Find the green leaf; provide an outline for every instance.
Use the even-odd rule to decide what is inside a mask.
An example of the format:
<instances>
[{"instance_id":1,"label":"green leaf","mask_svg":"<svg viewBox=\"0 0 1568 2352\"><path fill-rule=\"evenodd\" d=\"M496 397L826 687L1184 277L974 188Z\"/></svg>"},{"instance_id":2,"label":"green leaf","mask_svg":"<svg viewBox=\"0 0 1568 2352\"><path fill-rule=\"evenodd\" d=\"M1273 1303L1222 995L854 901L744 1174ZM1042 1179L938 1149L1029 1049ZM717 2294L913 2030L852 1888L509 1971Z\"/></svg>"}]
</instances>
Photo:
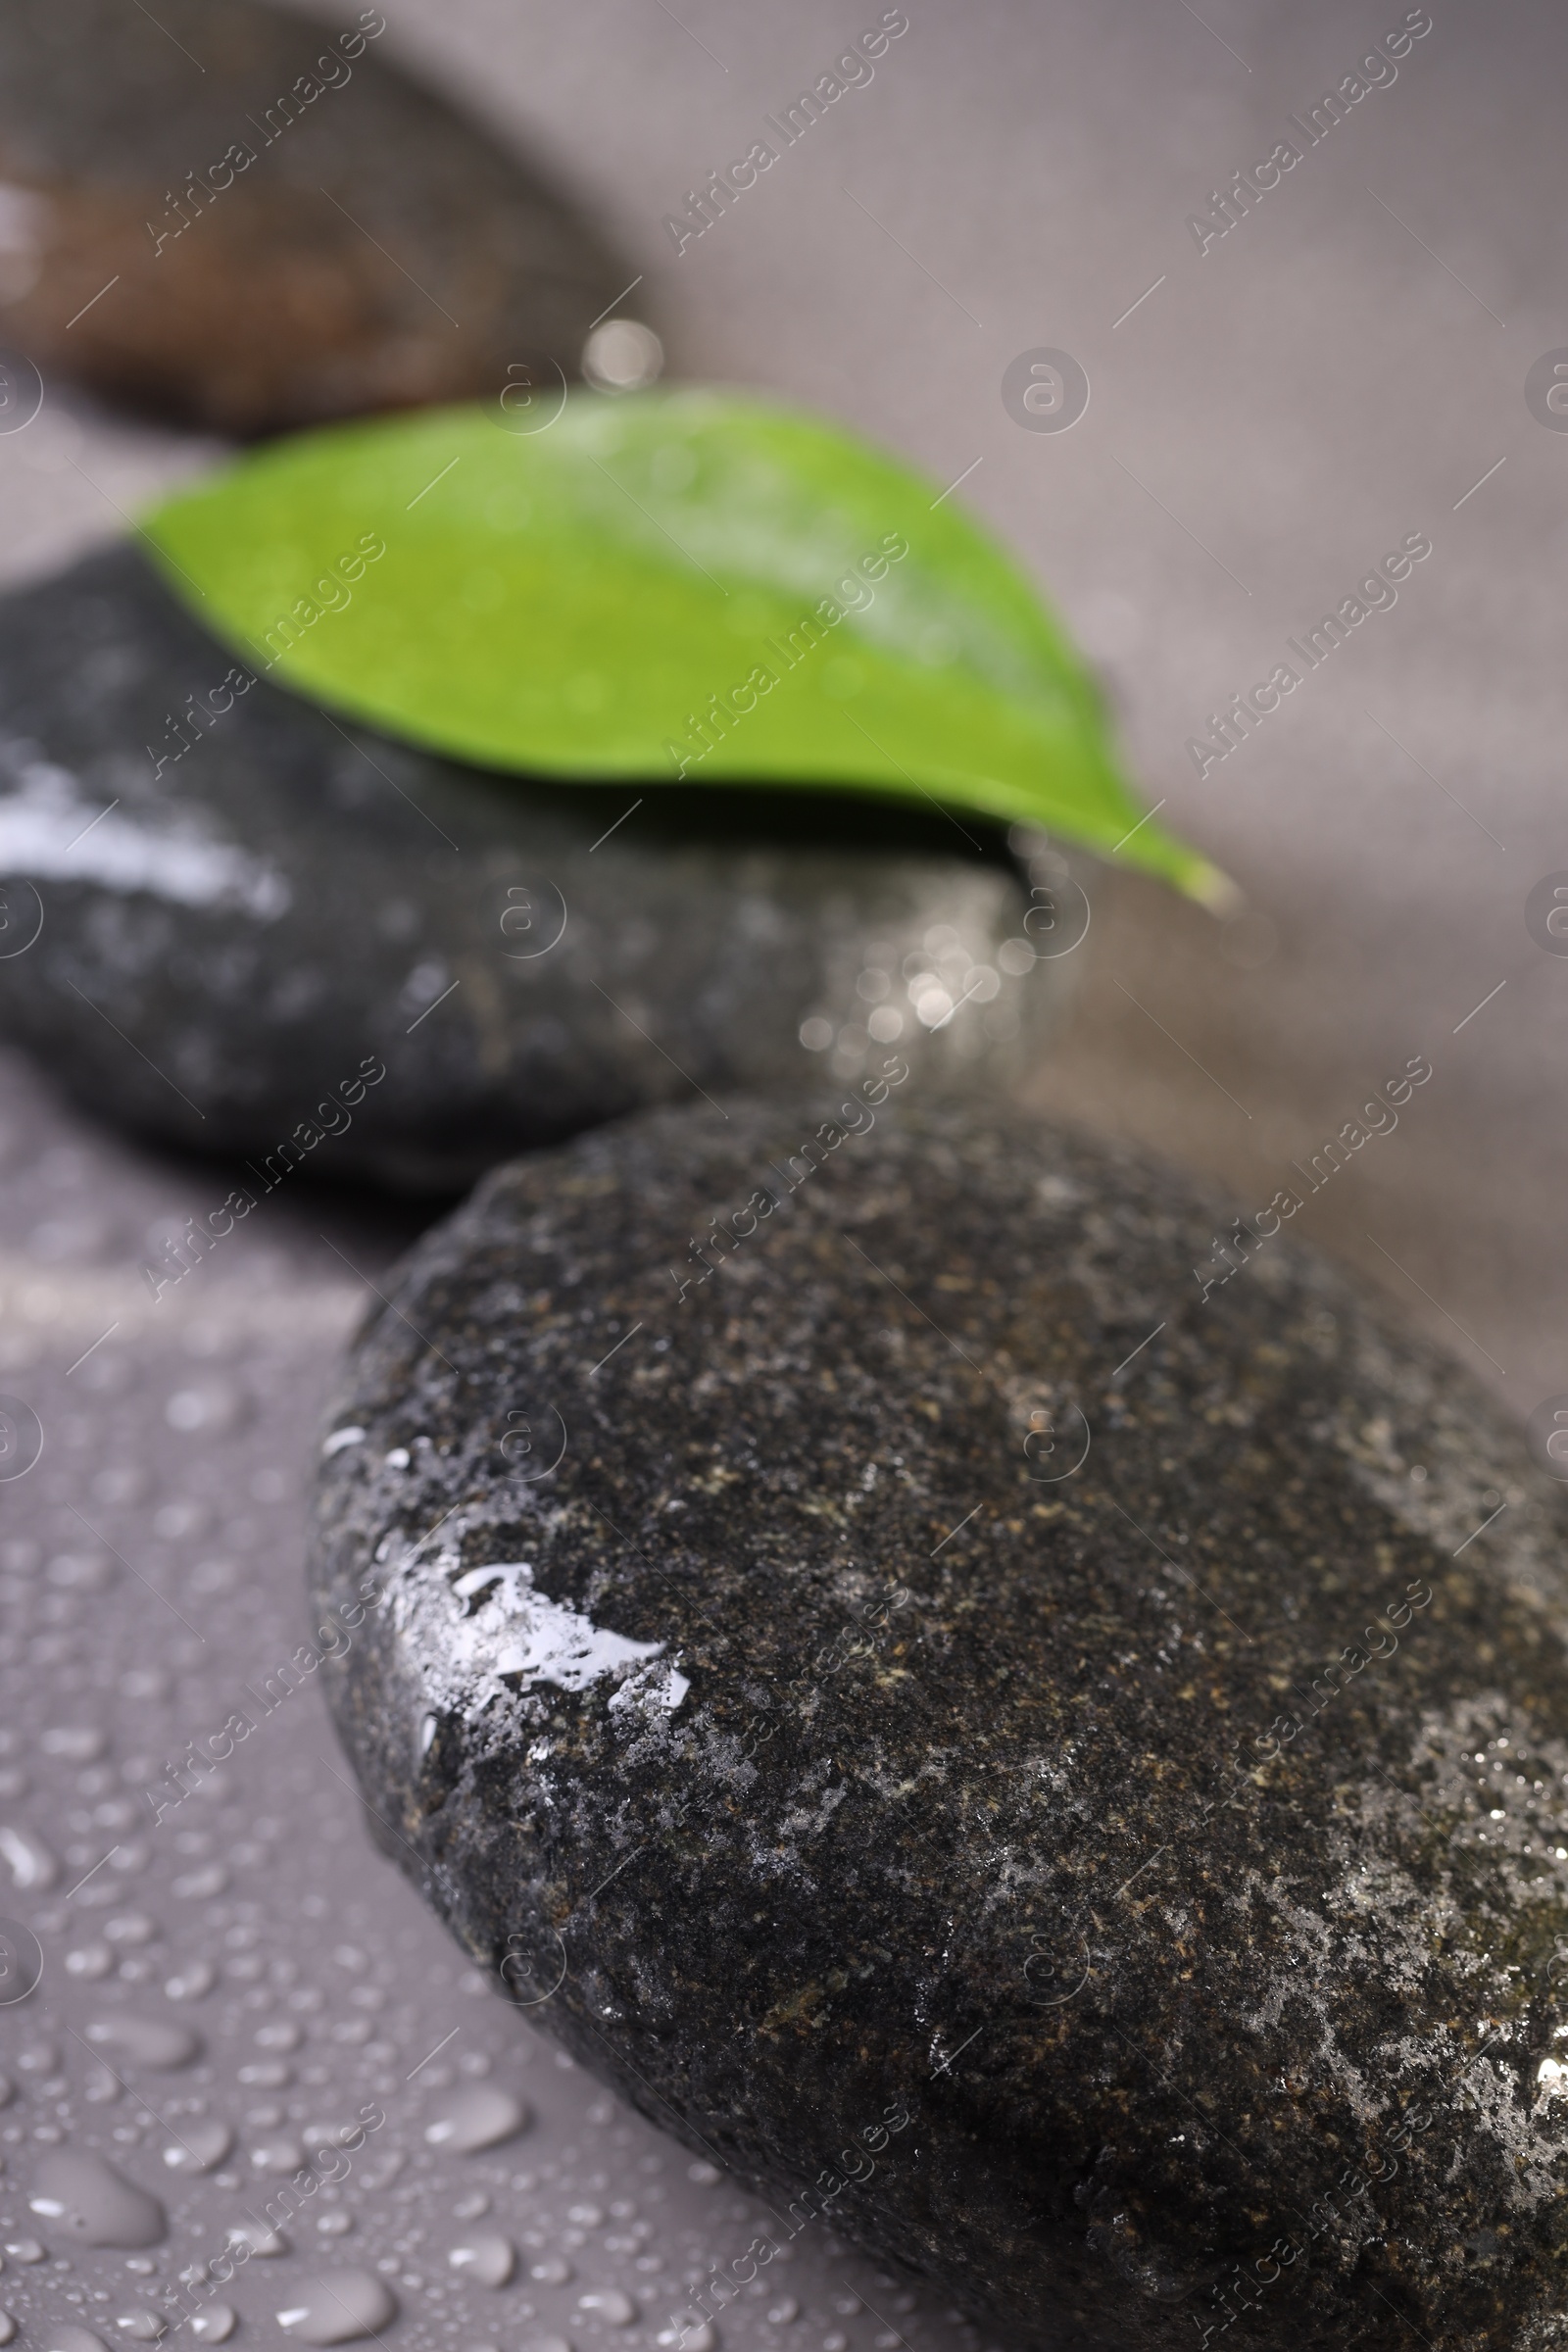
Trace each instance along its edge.
<instances>
[{"instance_id":1,"label":"green leaf","mask_svg":"<svg viewBox=\"0 0 1568 2352\"><path fill-rule=\"evenodd\" d=\"M1010 561L957 505L912 469L816 418L727 392L674 389L613 399L587 392L514 410L458 407L318 430L262 448L158 509L146 526L172 585L214 632L297 693L425 747L493 767L570 778L746 783L884 791L1030 822L1152 871L1213 904L1228 888L1216 871L1147 819L1119 773L1099 695L1062 630Z\"/></svg>"}]
</instances>

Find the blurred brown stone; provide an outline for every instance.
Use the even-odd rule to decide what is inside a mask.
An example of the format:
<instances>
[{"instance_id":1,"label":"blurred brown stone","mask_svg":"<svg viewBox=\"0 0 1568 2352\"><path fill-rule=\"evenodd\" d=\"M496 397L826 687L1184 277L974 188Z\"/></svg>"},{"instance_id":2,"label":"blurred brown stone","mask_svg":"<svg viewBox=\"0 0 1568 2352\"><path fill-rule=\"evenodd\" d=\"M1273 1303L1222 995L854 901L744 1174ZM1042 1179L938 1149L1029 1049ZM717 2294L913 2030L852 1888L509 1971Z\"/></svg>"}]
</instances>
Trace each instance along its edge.
<instances>
[{"instance_id":1,"label":"blurred brown stone","mask_svg":"<svg viewBox=\"0 0 1568 2352\"><path fill-rule=\"evenodd\" d=\"M110 398L208 429L248 436L385 408L483 396L521 380L577 375L586 331L635 275L561 197L482 131L382 59L379 11L343 8L341 24L318 26L245 0L161 0L157 20L121 0L9 0L0 17L0 340Z\"/></svg>"}]
</instances>

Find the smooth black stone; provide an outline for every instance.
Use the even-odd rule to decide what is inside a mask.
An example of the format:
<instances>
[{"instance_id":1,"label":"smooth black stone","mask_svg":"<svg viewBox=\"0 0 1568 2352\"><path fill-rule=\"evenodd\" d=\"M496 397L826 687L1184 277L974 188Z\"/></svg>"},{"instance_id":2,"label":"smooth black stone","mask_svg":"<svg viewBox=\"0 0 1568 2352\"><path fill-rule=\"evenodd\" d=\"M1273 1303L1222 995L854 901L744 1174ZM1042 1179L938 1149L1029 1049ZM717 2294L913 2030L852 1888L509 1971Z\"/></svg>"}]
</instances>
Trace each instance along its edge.
<instances>
[{"instance_id":1,"label":"smooth black stone","mask_svg":"<svg viewBox=\"0 0 1568 2352\"><path fill-rule=\"evenodd\" d=\"M908 1084L681 1299L669 1273L834 1111L834 1098L661 1112L499 1172L416 1248L359 1342L327 1427L312 1585L319 1624L350 1607L323 1679L382 1840L477 1959L648 2115L795 2203L780 2226L842 2228L1048 2347L1184 2348L1227 2339L1285 2347L1539 2347L1560 2340L1568 2110L1549 2094L1568 2023L1568 1612L1561 1495L1485 1393L1286 1231L1201 1303L1193 1266L1215 1271L1216 1204L1174 1171L1045 1123L919 1105ZM650 1654L574 1673L566 1632L589 1621Z\"/></svg>"},{"instance_id":2,"label":"smooth black stone","mask_svg":"<svg viewBox=\"0 0 1568 2352\"><path fill-rule=\"evenodd\" d=\"M0 601L0 1033L30 1047L82 1102L150 1135L253 1161L263 1182L303 1149L315 1173L370 1176L405 1189L459 1189L496 1161L644 1106L742 1085L769 1093L801 1084L823 1059L799 1042L804 1019L831 1017L842 1073L881 1062L858 983L867 965L886 971L903 1029L896 1046L930 1082L1011 1084L1031 1062L1070 984L1075 958L1037 962L1022 979L996 968L1001 945L1041 921L997 827L818 794L547 784L469 769L348 724L250 674L187 615L135 549L119 547ZM928 964L961 996L971 967L991 966L994 980L938 1028L917 1018L908 984ZM387 1073L348 1104L363 1065ZM945 923L954 939L929 955L920 943Z\"/></svg>"},{"instance_id":3,"label":"smooth black stone","mask_svg":"<svg viewBox=\"0 0 1568 2352\"><path fill-rule=\"evenodd\" d=\"M565 197L471 120L392 65L380 11L349 5L319 24L246 0L172 0L152 11L126 0L8 0L0 15L0 178L31 198L14 211L0 254L0 339L50 374L73 375L105 395L223 433L263 433L410 403L501 396L511 365L533 361L540 389L577 372L587 331L637 276Z\"/></svg>"}]
</instances>

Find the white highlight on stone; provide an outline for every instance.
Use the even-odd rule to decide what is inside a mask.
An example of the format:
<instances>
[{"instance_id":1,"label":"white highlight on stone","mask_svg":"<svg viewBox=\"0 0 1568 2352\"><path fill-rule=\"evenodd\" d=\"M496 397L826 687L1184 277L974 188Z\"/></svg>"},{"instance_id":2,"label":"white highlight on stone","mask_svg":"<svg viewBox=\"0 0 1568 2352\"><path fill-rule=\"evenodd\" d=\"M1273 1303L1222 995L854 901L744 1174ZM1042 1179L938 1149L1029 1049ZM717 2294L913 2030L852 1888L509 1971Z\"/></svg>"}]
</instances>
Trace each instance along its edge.
<instances>
[{"instance_id":1,"label":"white highlight on stone","mask_svg":"<svg viewBox=\"0 0 1568 2352\"><path fill-rule=\"evenodd\" d=\"M536 1589L532 1562L507 1559L465 1568L463 1550L468 1513L449 1514L440 1535L408 1545L389 1532L374 1551L376 1562L390 1571L382 1607L424 1704L411 1735L422 1754L430 1717L506 1725L539 1717L549 1687L575 1693L604 1687L611 1704L640 1712L651 1731L667 1724L691 1687L662 1642L634 1640L596 1622L588 1613Z\"/></svg>"},{"instance_id":2,"label":"white highlight on stone","mask_svg":"<svg viewBox=\"0 0 1568 2352\"><path fill-rule=\"evenodd\" d=\"M366 1435L364 1428L359 1426L344 1426L330 1434L321 1446L322 1456L329 1457L347 1447L364 1442Z\"/></svg>"},{"instance_id":3,"label":"white highlight on stone","mask_svg":"<svg viewBox=\"0 0 1568 2352\"><path fill-rule=\"evenodd\" d=\"M97 807L82 798L76 776L45 761L30 761L20 768L20 791L0 799L0 872L30 878L91 883L125 894L144 893L192 907L234 906L262 921L272 921L287 910L293 896L283 875L232 844L212 840L193 830L155 830L137 823L105 803Z\"/></svg>"},{"instance_id":4,"label":"white highlight on stone","mask_svg":"<svg viewBox=\"0 0 1568 2352\"><path fill-rule=\"evenodd\" d=\"M690 1690L690 1682L667 1660L642 1666L624 1680L609 1701L611 1711L629 1711L634 1708L646 1714L674 1713Z\"/></svg>"},{"instance_id":5,"label":"white highlight on stone","mask_svg":"<svg viewBox=\"0 0 1568 2352\"><path fill-rule=\"evenodd\" d=\"M577 1691L617 1669L663 1656L664 1643L639 1642L596 1625L586 1614L535 1591L529 1562L503 1562L469 1570L457 1579L452 1589L463 1599L498 1586L466 1622L472 1648L489 1652L486 1661L493 1673L550 1682L566 1690Z\"/></svg>"}]
</instances>

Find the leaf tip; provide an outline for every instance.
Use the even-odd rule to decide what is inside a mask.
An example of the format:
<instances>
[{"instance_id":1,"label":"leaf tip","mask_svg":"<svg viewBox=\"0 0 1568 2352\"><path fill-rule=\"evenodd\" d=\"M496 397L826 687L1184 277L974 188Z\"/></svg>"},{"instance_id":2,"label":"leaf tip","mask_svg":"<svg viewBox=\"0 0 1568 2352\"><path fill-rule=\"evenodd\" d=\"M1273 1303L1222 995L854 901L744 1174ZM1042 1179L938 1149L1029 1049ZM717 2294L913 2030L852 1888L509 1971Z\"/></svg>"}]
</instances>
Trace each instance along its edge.
<instances>
[{"instance_id":1,"label":"leaf tip","mask_svg":"<svg viewBox=\"0 0 1568 2352\"><path fill-rule=\"evenodd\" d=\"M1217 917L1229 917L1239 912L1245 905L1245 895L1240 886L1220 869L1202 858L1195 858L1182 882L1187 894Z\"/></svg>"}]
</instances>

